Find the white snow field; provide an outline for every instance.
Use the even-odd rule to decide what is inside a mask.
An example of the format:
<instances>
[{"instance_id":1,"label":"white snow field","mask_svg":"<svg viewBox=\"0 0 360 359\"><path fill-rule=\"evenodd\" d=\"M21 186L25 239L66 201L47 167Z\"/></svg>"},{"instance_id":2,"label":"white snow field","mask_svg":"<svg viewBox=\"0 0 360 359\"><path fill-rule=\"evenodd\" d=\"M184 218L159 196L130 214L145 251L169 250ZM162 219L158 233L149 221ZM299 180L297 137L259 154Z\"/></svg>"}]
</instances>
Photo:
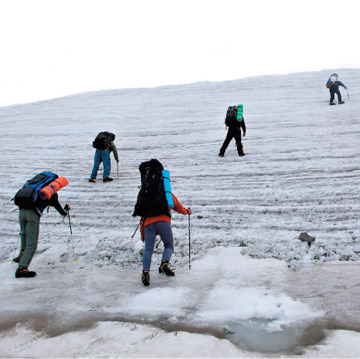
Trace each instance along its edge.
<instances>
[{"instance_id":1,"label":"white snow field","mask_svg":"<svg viewBox=\"0 0 360 359\"><path fill-rule=\"evenodd\" d=\"M332 69L326 71L267 76L215 83L208 82L153 88L112 90L85 93L46 101L0 108L0 217L1 221L0 240L0 356L9 358L142 357L360 357L360 192L360 69ZM131 217L140 183L139 163L152 158L158 158L171 173L173 191L183 205L193 210L190 223L191 265L189 270L189 217L173 213L174 254L171 262L176 268L176 278L158 276L162 243L153 255L150 287L144 287L140 281L142 244L139 232L131 239L140 218ZM19 249L18 209L10 200L27 179L47 169L68 178L69 185L59 192L60 203L71 205L72 236L67 222L53 209L42 215L38 249L30 266L39 275L30 279L15 279L16 265L12 261ZM96 184L88 182L93 163L94 150L91 144L97 133L105 130L115 133L120 159L119 179L116 173L116 164L112 155L112 183L102 183L100 170ZM246 156L240 159L232 141L223 159L217 155L226 134L224 119L227 106L243 103L248 135L243 140ZM324 87L329 75L335 70L348 88L350 100L345 89L340 88L346 104L329 107L329 91ZM297 238L302 231L316 238L311 246Z\"/></svg>"}]
</instances>

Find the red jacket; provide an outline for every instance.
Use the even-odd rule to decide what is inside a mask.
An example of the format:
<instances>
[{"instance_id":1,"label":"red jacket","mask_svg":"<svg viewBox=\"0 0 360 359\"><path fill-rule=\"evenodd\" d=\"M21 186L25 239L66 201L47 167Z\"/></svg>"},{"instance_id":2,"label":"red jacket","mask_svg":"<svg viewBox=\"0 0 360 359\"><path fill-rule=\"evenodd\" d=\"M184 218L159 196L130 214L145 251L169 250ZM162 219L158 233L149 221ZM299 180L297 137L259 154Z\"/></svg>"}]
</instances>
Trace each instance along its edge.
<instances>
[{"instance_id":1,"label":"red jacket","mask_svg":"<svg viewBox=\"0 0 360 359\"><path fill-rule=\"evenodd\" d=\"M141 238L144 242L144 228L149 225L156 222L164 221L170 223L171 223L171 217L168 217L170 216L163 214L165 215L161 215L153 217L145 217L147 218L142 217L140 221ZM185 209L173 193L172 196L174 203L174 210L179 213L184 215L188 214L188 212L186 208Z\"/></svg>"}]
</instances>

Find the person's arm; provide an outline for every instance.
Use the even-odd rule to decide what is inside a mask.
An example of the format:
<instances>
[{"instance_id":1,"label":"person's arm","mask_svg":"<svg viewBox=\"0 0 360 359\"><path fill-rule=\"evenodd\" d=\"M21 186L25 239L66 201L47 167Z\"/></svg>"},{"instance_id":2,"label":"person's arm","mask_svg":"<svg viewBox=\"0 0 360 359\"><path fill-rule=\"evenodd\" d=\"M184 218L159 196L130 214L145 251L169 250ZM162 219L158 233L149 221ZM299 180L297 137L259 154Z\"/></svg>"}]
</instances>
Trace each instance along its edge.
<instances>
[{"instance_id":1,"label":"person's arm","mask_svg":"<svg viewBox=\"0 0 360 359\"><path fill-rule=\"evenodd\" d=\"M116 162L119 162L118 152L115 144L113 143L110 144L111 148L111 149L114 153L114 155Z\"/></svg>"},{"instance_id":2,"label":"person's arm","mask_svg":"<svg viewBox=\"0 0 360 359\"><path fill-rule=\"evenodd\" d=\"M187 214L192 214L192 212L190 208L186 209L179 201L173 193L172 195L174 203L174 210L179 213L182 214L186 215Z\"/></svg>"},{"instance_id":3,"label":"person's arm","mask_svg":"<svg viewBox=\"0 0 360 359\"><path fill-rule=\"evenodd\" d=\"M344 87L346 89L348 88L340 81L336 81L335 83L336 85Z\"/></svg>"},{"instance_id":4,"label":"person's arm","mask_svg":"<svg viewBox=\"0 0 360 359\"><path fill-rule=\"evenodd\" d=\"M66 216L68 214L61 206L58 200L58 198L57 194L54 194L49 201L49 206L53 206L61 215Z\"/></svg>"},{"instance_id":5,"label":"person's arm","mask_svg":"<svg viewBox=\"0 0 360 359\"><path fill-rule=\"evenodd\" d=\"M241 127L243 131L243 136L246 136L246 127L245 120L244 117L241 123Z\"/></svg>"}]
</instances>

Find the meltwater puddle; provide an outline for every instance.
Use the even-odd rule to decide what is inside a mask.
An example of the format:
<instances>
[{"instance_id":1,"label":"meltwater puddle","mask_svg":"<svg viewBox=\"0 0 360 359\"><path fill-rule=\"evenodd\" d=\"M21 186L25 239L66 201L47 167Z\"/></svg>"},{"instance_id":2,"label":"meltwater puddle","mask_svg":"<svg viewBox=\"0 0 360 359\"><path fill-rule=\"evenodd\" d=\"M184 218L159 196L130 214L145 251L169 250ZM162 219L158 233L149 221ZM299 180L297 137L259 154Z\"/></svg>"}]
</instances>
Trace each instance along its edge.
<instances>
[{"instance_id":1,"label":"meltwater puddle","mask_svg":"<svg viewBox=\"0 0 360 359\"><path fill-rule=\"evenodd\" d=\"M318 343L325 338L324 329L321 325L305 323L292 326L284 325L278 328L272 328L272 320L254 318L254 319L239 321L230 321L226 322L224 327L225 333L225 337L233 343L245 350L266 353L289 352L293 352L297 349Z\"/></svg>"}]
</instances>

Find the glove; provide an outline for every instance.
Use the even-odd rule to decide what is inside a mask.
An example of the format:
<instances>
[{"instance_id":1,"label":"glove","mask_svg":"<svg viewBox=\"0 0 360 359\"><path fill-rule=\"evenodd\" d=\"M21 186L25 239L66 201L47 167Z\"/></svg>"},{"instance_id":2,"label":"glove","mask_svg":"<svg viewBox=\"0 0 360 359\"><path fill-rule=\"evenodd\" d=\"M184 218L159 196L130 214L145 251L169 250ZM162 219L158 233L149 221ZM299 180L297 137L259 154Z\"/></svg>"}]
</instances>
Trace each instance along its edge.
<instances>
[{"instance_id":1,"label":"glove","mask_svg":"<svg viewBox=\"0 0 360 359\"><path fill-rule=\"evenodd\" d=\"M246 132L243 132L243 137L247 136L246 135Z\"/></svg>"},{"instance_id":2,"label":"glove","mask_svg":"<svg viewBox=\"0 0 360 359\"><path fill-rule=\"evenodd\" d=\"M69 212L71 208L72 207L68 204L67 203L64 207L64 210L67 212Z\"/></svg>"},{"instance_id":3,"label":"glove","mask_svg":"<svg viewBox=\"0 0 360 359\"><path fill-rule=\"evenodd\" d=\"M190 216L192 213L192 212L191 208L189 208L188 207L187 212Z\"/></svg>"}]
</instances>

